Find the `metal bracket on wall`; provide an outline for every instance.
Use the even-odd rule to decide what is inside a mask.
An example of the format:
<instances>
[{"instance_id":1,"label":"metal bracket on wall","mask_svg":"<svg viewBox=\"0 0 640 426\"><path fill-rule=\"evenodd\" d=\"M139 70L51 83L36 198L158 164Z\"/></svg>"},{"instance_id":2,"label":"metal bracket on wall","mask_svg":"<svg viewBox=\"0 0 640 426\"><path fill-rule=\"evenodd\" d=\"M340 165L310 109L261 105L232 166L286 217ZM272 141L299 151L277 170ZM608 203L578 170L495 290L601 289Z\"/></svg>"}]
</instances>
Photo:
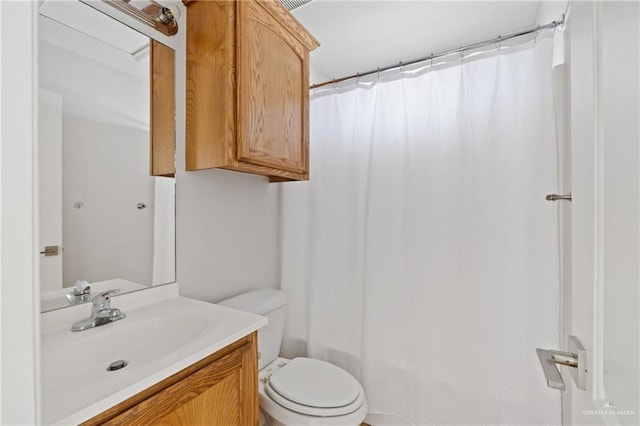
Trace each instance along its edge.
<instances>
[{"instance_id":1,"label":"metal bracket on wall","mask_svg":"<svg viewBox=\"0 0 640 426\"><path fill-rule=\"evenodd\" d=\"M537 348L536 351L544 373L546 380L548 386L554 389L565 390L565 384L559 371L558 364L571 367L570 372L573 379L578 389L584 390L588 390L588 376L587 351L576 336L569 336L568 346L569 352L556 351Z\"/></svg>"},{"instance_id":2,"label":"metal bracket on wall","mask_svg":"<svg viewBox=\"0 0 640 426\"><path fill-rule=\"evenodd\" d=\"M554 201L563 200L572 201L572 195L570 192L569 194L563 195L554 194L550 194L545 197L547 201Z\"/></svg>"},{"instance_id":3,"label":"metal bracket on wall","mask_svg":"<svg viewBox=\"0 0 640 426\"><path fill-rule=\"evenodd\" d=\"M43 251L40 252L40 254L44 254L46 256L57 256L59 253L59 246L45 246Z\"/></svg>"}]
</instances>

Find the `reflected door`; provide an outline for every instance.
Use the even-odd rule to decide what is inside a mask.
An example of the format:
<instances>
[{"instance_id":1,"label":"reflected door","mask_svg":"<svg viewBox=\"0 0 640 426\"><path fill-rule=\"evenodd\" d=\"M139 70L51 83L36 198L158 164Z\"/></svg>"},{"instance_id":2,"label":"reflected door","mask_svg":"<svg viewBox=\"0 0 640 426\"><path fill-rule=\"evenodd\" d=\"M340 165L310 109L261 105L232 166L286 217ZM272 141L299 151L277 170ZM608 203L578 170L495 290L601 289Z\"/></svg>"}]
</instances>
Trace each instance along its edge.
<instances>
[{"instance_id":1,"label":"reflected door","mask_svg":"<svg viewBox=\"0 0 640 426\"><path fill-rule=\"evenodd\" d=\"M50 253L40 253L40 277L42 293L62 288L62 165L62 96L52 91L40 89L39 94L38 176L39 194L39 225L40 251L45 252L45 248L57 247L57 254Z\"/></svg>"}]
</instances>

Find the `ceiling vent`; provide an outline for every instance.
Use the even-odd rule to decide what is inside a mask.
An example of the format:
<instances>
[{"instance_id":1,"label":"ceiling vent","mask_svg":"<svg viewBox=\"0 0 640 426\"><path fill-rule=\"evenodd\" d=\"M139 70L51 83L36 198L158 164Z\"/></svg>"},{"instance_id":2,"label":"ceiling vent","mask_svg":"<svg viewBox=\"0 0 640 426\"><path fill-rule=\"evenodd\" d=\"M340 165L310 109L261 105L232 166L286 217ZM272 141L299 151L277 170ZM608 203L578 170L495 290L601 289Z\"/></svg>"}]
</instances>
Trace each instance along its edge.
<instances>
[{"instance_id":1,"label":"ceiling vent","mask_svg":"<svg viewBox=\"0 0 640 426\"><path fill-rule=\"evenodd\" d=\"M302 6L311 2L313 0L280 0L283 5L290 11L297 8Z\"/></svg>"}]
</instances>

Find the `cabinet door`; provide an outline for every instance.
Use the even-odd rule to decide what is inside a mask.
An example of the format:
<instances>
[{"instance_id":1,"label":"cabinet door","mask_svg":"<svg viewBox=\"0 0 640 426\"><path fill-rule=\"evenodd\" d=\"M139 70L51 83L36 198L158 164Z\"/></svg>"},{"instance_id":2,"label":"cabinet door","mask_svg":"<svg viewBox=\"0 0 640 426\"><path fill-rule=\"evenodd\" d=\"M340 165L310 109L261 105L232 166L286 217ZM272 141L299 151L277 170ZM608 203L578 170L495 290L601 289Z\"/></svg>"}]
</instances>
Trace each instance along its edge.
<instances>
[{"instance_id":1,"label":"cabinet door","mask_svg":"<svg viewBox=\"0 0 640 426\"><path fill-rule=\"evenodd\" d=\"M237 48L238 132L237 161L305 174L308 169L308 50L259 2L243 1L238 3L237 26Z\"/></svg>"},{"instance_id":2,"label":"cabinet door","mask_svg":"<svg viewBox=\"0 0 640 426\"><path fill-rule=\"evenodd\" d=\"M170 48L152 39L150 43L150 57L151 61L150 72L151 94L150 163L150 174L154 176L166 176L173 177L175 173L175 52Z\"/></svg>"},{"instance_id":3,"label":"cabinet door","mask_svg":"<svg viewBox=\"0 0 640 426\"><path fill-rule=\"evenodd\" d=\"M109 425L137 425L141 426L158 425L180 425L184 426L201 425L257 425L257 406L254 396L257 386L254 382L255 375L251 374L252 364L256 362L252 345L246 345L202 368L184 379L125 411L104 424Z\"/></svg>"}]
</instances>

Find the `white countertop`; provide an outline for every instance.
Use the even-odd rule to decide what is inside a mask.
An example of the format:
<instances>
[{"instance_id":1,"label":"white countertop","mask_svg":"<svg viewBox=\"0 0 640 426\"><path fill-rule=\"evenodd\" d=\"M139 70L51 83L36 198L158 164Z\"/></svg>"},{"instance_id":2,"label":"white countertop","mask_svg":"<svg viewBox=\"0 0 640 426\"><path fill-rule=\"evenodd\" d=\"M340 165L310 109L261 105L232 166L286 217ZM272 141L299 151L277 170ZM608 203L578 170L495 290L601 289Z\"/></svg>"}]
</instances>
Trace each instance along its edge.
<instances>
[{"instance_id":1,"label":"white countertop","mask_svg":"<svg viewBox=\"0 0 640 426\"><path fill-rule=\"evenodd\" d=\"M179 296L165 289L164 298L151 300L146 304L139 301L127 302L126 295L112 298L112 306L119 308L127 314L127 318L110 324L75 333L70 331L72 323L68 321L69 314L63 314L68 323L63 326L60 320L49 315L43 328L42 343L42 420L44 424L77 424L87 420L198 361L257 330L268 323L265 317ZM130 364L121 370L109 372L105 368L115 359L125 359ZM90 305L85 305L86 315L90 310Z\"/></svg>"}]
</instances>

